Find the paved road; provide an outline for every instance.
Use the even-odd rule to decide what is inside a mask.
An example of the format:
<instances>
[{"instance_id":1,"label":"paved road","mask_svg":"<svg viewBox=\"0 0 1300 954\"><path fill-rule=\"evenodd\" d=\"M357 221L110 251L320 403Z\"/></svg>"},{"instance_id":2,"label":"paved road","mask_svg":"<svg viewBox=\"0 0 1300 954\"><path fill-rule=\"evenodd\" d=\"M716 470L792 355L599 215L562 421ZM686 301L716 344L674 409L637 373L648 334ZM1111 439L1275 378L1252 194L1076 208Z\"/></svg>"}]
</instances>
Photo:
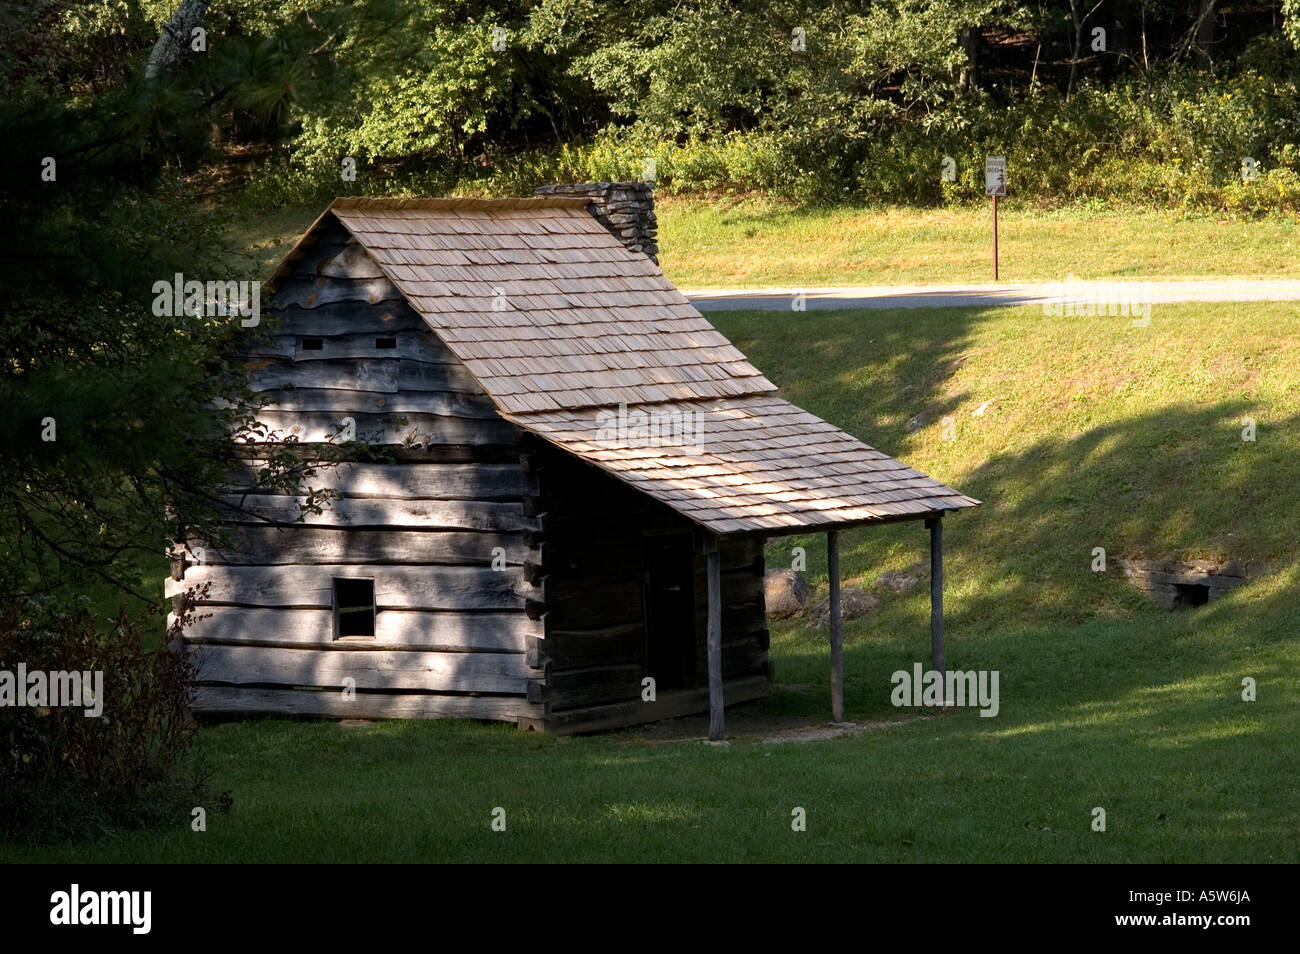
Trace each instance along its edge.
<instances>
[{"instance_id":1,"label":"paved road","mask_svg":"<svg viewBox=\"0 0 1300 954\"><path fill-rule=\"evenodd\" d=\"M802 292L806 309L897 308L971 306L998 306L1076 302L1130 301L1155 304L1180 302L1275 301L1300 300L1300 280L1240 280L1234 279L1193 281L1135 281L962 285L874 286L766 289L717 289L687 290L683 292L700 311L750 309L791 310L795 295Z\"/></svg>"}]
</instances>

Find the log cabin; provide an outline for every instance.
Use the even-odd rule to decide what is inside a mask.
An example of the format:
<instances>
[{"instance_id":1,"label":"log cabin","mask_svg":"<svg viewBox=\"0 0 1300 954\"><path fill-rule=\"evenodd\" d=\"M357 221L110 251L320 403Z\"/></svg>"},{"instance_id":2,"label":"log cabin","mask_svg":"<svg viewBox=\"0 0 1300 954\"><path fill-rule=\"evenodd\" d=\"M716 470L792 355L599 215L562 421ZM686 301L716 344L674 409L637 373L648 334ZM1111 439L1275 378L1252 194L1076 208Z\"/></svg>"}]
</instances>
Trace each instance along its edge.
<instances>
[{"instance_id":1,"label":"log cabin","mask_svg":"<svg viewBox=\"0 0 1300 954\"><path fill-rule=\"evenodd\" d=\"M554 733L586 732L708 711L710 738L724 736L724 706L769 696L773 680L764 607L764 539L825 530L831 563L831 670L833 718L843 720L837 540L842 528L921 519L931 527L932 647L936 668L943 671L941 517L978 503L780 398L775 387L670 284L644 247L615 232L588 195L551 195L513 199L337 199L309 228L263 288L275 323L271 335L242 353L273 437L311 445L332 441L343 429L364 452L312 482L336 495L319 513L302 513L300 497L267 493L255 485L256 466L224 488L232 542L224 550L181 539L166 592L201 615L177 641L195 667L193 710L202 715L266 713L358 718L449 717L495 720Z\"/></svg>"}]
</instances>

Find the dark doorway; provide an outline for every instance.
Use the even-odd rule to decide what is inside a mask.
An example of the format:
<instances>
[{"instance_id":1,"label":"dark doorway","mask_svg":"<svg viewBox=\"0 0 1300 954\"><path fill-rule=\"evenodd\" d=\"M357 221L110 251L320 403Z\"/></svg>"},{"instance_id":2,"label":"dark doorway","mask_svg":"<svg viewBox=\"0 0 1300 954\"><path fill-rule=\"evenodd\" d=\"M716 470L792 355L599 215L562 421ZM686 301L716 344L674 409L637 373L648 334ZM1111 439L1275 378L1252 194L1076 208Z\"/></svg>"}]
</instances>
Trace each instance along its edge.
<instances>
[{"instance_id":1,"label":"dark doorway","mask_svg":"<svg viewBox=\"0 0 1300 954\"><path fill-rule=\"evenodd\" d=\"M1176 594L1173 604L1173 609L1181 609L1201 606L1206 604L1209 600L1209 586L1201 584L1174 584Z\"/></svg>"},{"instance_id":2,"label":"dark doorway","mask_svg":"<svg viewBox=\"0 0 1300 954\"><path fill-rule=\"evenodd\" d=\"M646 600L646 675L654 678L657 691L695 687L695 656L694 557L693 534L687 532L645 536Z\"/></svg>"}]
</instances>

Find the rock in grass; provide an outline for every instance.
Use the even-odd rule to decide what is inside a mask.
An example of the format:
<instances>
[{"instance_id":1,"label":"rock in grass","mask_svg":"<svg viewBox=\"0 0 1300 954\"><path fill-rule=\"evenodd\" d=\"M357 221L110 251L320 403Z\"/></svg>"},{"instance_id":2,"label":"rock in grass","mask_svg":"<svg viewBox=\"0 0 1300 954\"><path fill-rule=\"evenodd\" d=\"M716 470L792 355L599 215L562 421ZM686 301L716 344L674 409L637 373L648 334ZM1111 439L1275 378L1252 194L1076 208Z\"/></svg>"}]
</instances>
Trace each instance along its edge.
<instances>
[{"instance_id":1,"label":"rock in grass","mask_svg":"<svg viewBox=\"0 0 1300 954\"><path fill-rule=\"evenodd\" d=\"M800 615L806 608L812 596L812 589L801 572L788 569L767 570L764 579L766 614L769 619L785 619Z\"/></svg>"},{"instance_id":2,"label":"rock in grass","mask_svg":"<svg viewBox=\"0 0 1300 954\"><path fill-rule=\"evenodd\" d=\"M891 593L901 595L911 592L917 585L919 581L918 577L909 573L899 570L889 570L877 577L873 585L874 588L886 590Z\"/></svg>"},{"instance_id":3,"label":"rock in grass","mask_svg":"<svg viewBox=\"0 0 1300 954\"><path fill-rule=\"evenodd\" d=\"M879 602L877 598L864 590L844 587L841 591L841 617L844 622L868 615L878 608ZM808 621L814 626L828 626L830 617L830 603L828 597L815 605L808 615Z\"/></svg>"}]
</instances>

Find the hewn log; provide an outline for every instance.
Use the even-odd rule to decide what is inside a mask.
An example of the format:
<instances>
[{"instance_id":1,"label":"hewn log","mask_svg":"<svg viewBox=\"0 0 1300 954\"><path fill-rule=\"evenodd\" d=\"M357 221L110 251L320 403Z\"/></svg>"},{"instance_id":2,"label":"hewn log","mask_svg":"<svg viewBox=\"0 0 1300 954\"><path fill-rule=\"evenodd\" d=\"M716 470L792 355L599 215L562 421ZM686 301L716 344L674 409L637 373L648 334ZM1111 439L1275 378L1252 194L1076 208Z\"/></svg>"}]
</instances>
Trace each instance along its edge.
<instances>
[{"instance_id":1,"label":"hewn log","mask_svg":"<svg viewBox=\"0 0 1300 954\"><path fill-rule=\"evenodd\" d=\"M510 446L516 441L514 426L501 419L485 419L473 420L457 416L444 416L428 414L378 414L356 413L344 414L322 411L300 412L265 409L256 412L256 419L284 440L291 436L300 442L309 443L343 442L345 436L342 431L345 416L353 420L355 440L378 445L416 444L476 446L483 445Z\"/></svg>"},{"instance_id":2,"label":"hewn log","mask_svg":"<svg viewBox=\"0 0 1300 954\"><path fill-rule=\"evenodd\" d=\"M284 281L275 291L274 301L277 308L299 307L310 308L342 302L357 302L371 304L404 300L399 290L384 278L356 280L318 276L296 275Z\"/></svg>"},{"instance_id":3,"label":"hewn log","mask_svg":"<svg viewBox=\"0 0 1300 954\"><path fill-rule=\"evenodd\" d=\"M756 571L761 575L761 564L764 558L762 539L749 539L733 540L725 539L720 541L719 549L721 570L725 573L735 570L743 570L752 573Z\"/></svg>"},{"instance_id":4,"label":"hewn log","mask_svg":"<svg viewBox=\"0 0 1300 954\"><path fill-rule=\"evenodd\" d=\"M398 334L404 332L423 333L430 328L423 318L403 301L387 301L379 308L356 302L325 304L314 307L284 306L278 299L267 317L266 328L272 335L303 336L318 336Z\"/></svg>"},{"instance_id":5,"label":"hewn log","mask_svg":"<svg viewBox=\"0 0 1300 954\"><path fill-rule=\"evenodd\" d=\"M321 567L299 566L243 567L190 566L183 582L165 580L165 595L170 598L208 582L211 586L205 604L331 608L333 604L333 578L373 579L377 609L472 610L519 610L535 588L525 582L520 568L512 567L500 572L485 568L433 566L425 567L395 566L378 567L364 564Z\"/></svg>"},{"instance_id":6,"label":"hewn log","mask_svg":"<svg viewBox=\"0 0 1300 954\"><path fill-rule=\"evenodd\" d=\"M545 603L551 626L566 629L580 629L597 626L641 621L644 614L641 582L634 580L597 580L587 585L553 585L551 577L543 579L541 600Z\"/></svg>"},{"instance_id":7,"label":"hewn log","mask_svg":"<svg viewBox=\"0 0 1300 954\"><path fill-rule=\"evenodd\" d=\"M222 498L226 521L233 523L255 523L267 520L290 525L297 523L301 515L301 525L317 527L376 528L437 530L497 531L508 532L537 529L537 521L524 517L520 504L501 501L484 501L338 497L323 501L321 514L301 512L303 498L281 495L251 495L228 495Z\"/></svg>"},{"instance_id":8,"label":"hewn log","mask_svg":"<svg viewBox=\"0 0 1300 954\"><path fill-rule=\"evenodd\" d=\"M384 331L328 336L313 334L275 334L268 340L252 342L240 349L240 355L249 358L277 358L302 362L348 359L390 359L407 360L440 365L459 365L459 361L436 336L432 331ZM319 338L321 345L319 349L309 350L302 347L302 339L308 337ZM382 338L393 338L393 348L378 348L375 341Z\"/></svg>"},{"instance_id":9,"label":"hewn log","mask_svg":"<svg viewBox=\"0 0 1300 954\"><path fill-rule=\"evenodd\" d=\"M751 613L747 613L744 619L733 625L728 624L726 615L724 612L722 630L723 634L722 645L725 674L735 671L727 667L728 653L737 658L743 655L756 653L769 650L769 640L765 624L766 620ZM696 653L696 667L698 672L707 673L708 668L707 645L707 621L697 625L697 633L703 634L705 638L697 640Z\"/></svg>"},{"instance_id":10,"label":"hewn log","mask_svg":"<svg viewBox=\"0 0 1300 954\"><path fill-rule=\"evenodd\" d=\"M368 463L347 463L323 469L303 483L310 488L331 490L351 498L407 498L414 499L500 501L516 499L535 490L535 479L527 477L518 466L511 464L459 464L429 463L405 465L392 465ZM235 478L234 486L251 487L255 485L259 461L249 461ZM343 501L335 501L335 510Z\"/></svg>"},{"instance_id":11,"label":"hewn log","mask_svg":"<svg viewBox=\"0 0 1300 954\"><path fill-rule=\"evenodd\" d=\"M548 671L542 695L552 710L562 710L567 708L640 698L642 671L640 665L622 665L561 672Z\"/></svg>"},{"instance_id":12,"label":"hewn log","mask_svg":"<svg viewBox=\"0 0 1300 954\"><path fill-rule=\"evenodd\" d=\"M392 689L523 694L529 670L521 653L462 653L368 650L293 649L226 645L187 646L187 656L195 667L197 682L299 686L343 687L345 678L354 679L356 689Z\"/></svg>"},{"instance_id":13,"label":"hewn log","mask_svg":"<svg viewBox=\"0 0 1300 954\"><path fill-rule=\"evenodd\" d=\"M531 584L537 586L541 586L546 576L545 570L541 564L532 560L525 560L523 566L525 579ZM540 554L542 551L542 547L532 547L529 552Z\"/></svg>"},{"instance_id":14,"label":"hewn log","mask_svg":"<svg viewBox=\"0 0 1300 954\"><path fill-rule=\"evenodd\" d=\"M580 708L549 713L546 718L546 730L558 734L572 734L610 729L707 712L710 705L710 695L708 687L691 690L672 690L658 693L655 702L642 702L639 697L634 701ZM726 697L732 705L770 696L772 686L769 676L752 676L726 681L725 686Z\"/></svg>"},{"instance_id":15,"label":"hewn log","mask_svg":"<svg viewBox=\"0 0 1300 954\"><path fill-rule=\"evenodd\" d=\"M211 564L260 566L290 564L326 565L342 563L507 566L520 566L537 552L525 548L520 535L506 533L409 529L363 530L297 526L280 527L243 526L230 529L231 548L225 549L210 545L203 547L203 560ZM186 545L192 555L194 545L204 544L200 539Z\"/></svg>"},{"instance_id":16,"label":"hewn log","mask_svg":"<svg viewBox=\"0 0 1300 954\"><path fill-rule=\"evenodd\" d=\"M207 716L232 716L258 713L368 719L433 718L459 718L514 722L520 719L543 719L543 706L529 703L519 696L478 696L472 697L448 695L376 693L358 692L349 699L337 690L270 689L237 687L200 687L193 689L192 711Z\"/></svg>"},{"instance_id":17,"label":"hewn log","mask_svg":"<svg viewBox=\"0 0 1300 954\"><path fill-rule=\"evenodd\" d=\"M722 620L722 630L724 634L724 644L732 639L730 634L737 632L747 633L764 625L765 619L752 603L746 602L728 604L724 603L721 608ZM708 619L707 599L699 601L694 620L697 630L702 633L707 631Z\"/></svg>"},{"instance_id":18,"label":"hewn log","mask_svg":"<svg viewBox=\"0 0 1300 954\"><path fill-rule=\"evenodd\" d=\"M336 641L332 610L203 606L196 619L183 633L185 641L281 646L307 646L388 649L417 649L456 652L525 652L529 640L543 636L543 625L519 613L481 613L425 612L387 609L376 613L374 640ZM169 630L176 616L168 614Z\"/></svg>"},{"instance_id":19,"label":"hewn log","mask_svg":"<svg viewBox=\"0 0 1300 954\"><path fill-rule=\"evenodd\" d=\"M342 250L325 262L319 265L316 270L317 274L328 277L351 279L371 279L384 277L384 273L377 262L373 259L361 244L353 238Z\"/></svg>"},{"instance_id":20,"label":"hewn log","mask_svg":"<svg viewBox=\"0 0 1300 954\"><path fill-rule=\"evenodd\" d=\"M298 362L269 358L255 358L243 363L247 369L249 386L256 391L281 391L286 389L313 388L394 393L401 391L454 391L477 394L482 390L463 365L407 362L394 358L334 359Z\"/></svg>"},{"instance_id":21,"label":"hewn log","mask_svg":"<svg viewBox=\"0 0 1300 954\"><path fill-rule=\"evenodd\" d=\"M530 669L539 670L544 670L550 662L547 639L540 635L529 637L526 641L524 652L527 665Z\"/></svg>"},{"instance_id":22,"label":"hewn log","mask_svg":"<svg viewBox=\"0 0 1300 954\"><path fill-rule=\"evenodd\" d=\"M285 390L261 391L258 396L268 411L331 411L340 419L344 416L358 414L412 413L462 417L473 419L495 419L500 416L489 398L471 393L455 391L411 391L391 393L318 388L297 388Z\"/></svg>"},{"instance_id":23,"label":"hewn log","mask_svg":"<svg viewBox=\"0 0 1300 954\"><path fill-rule=\"evenodd\" d=\"M720 572L720 595L723 607L728 607L740 605L750 605L763 594L763 579L746 569ZM704 608L707 594L707 572L697 572L695 576L696 607Z\"/></svg>"},{"instance_id":24,"label":"hewn log","mask_svg":"<svg viewBox=\"0 0 1300 954\"><path fill-rule=\"evenodd\" d=\"M722 669L724 681L740 676L766 671L769 657L768 649L750 645L731 647L724 646L722 653Z\"/></svg>"},{"instance_id":25,"label":"hewn log","mask_svg":"<svg viewBox=\"0 0 1300 954\"><path fill-rule=\"evenodd\" d=\"M644 651L644 623L639 621L584 630L549 628L547 635L547 655L556 671L639 661Z\"/></svg>"},{"instance_id":26,"label":"hewn log","mask_svg":"<svg viewBox=\"0 0 1300 954\"><path fill-rule=\"evenodd\" d=\"M665 507L611 478L618 487L635 497L640 497L655 508L643 508L640 501L625 497L620 490L607 486L573 498L559 498L546 490L552 482L562 479L557 473L547 473L547 480L542 482L541 507L553 513L555 521L551 531L557 539L565 539L584 544L600 536L615 538L626 535L628 528L683 531L690 529L690 524L682 517ZM591 516L593 505L611 519L601 532Z\"/></svg>"},{"instance_id":27,"label":"hewn log","mask_svg":"<svg viewBox=\"0 0 1300 954\"><path fill-rule=\"evenodd\" d=\"M589 540L560 538L547 545L544 565L547 573L559 581L585 581L597 576L620 577L631 579L641 579L643 572L642 562L643 556L641 540L609 536L606 529L598 524L592 526ZM550 512L545 510L549 526Z\"/></svg>"}]
</instances>

